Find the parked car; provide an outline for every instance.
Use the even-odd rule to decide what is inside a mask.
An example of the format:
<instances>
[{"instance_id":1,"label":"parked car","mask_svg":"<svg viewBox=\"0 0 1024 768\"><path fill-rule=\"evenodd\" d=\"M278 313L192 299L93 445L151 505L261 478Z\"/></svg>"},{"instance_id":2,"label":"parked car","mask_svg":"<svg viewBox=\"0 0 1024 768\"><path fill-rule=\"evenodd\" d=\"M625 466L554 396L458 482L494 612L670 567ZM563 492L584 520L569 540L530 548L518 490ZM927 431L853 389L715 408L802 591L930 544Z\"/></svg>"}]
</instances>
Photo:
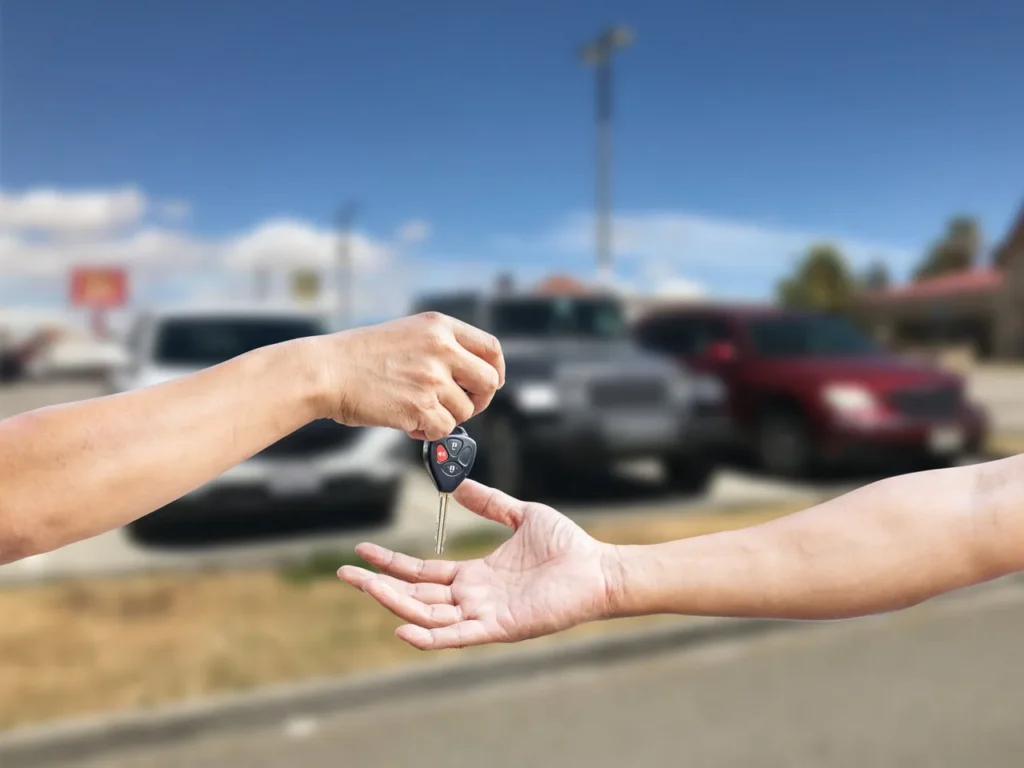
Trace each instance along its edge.
<instances>
[{"instance_id":1,"label":"parked car","mask_svg":"<svg viewBox=\"0 0 1024 768\"><path fill-rule=\"evenodd\" d=\"M557 472L597 477L619 460L642 457L656 458L665 466L667 479L680 490L695 492L705 489L716 465L715 447L727 439L729 423L721 385L709 374L694 375L641 348L632 340L620 303L612 296L556 296L497 292L425 296L415 303L415 312L434 310L489 331L499 339L506 361L506 384L486 411L465 425L478 442L479 452L474 474L512 495L530 497L543 492Z\"/></svg>"},{"instance_id":2,"label":"parked car","mask_svg":"<svg viewBox=\"0 0 1024 768\"><path fill-rule=\"evenodd\" d=\"M950 372L907 360L880 347L852 321L836 315L765 308L694 307L660 312L643 318L634 327L635 337L642 346L671 356L688 367L717 374L726 384L741 446L752 449L762 466L779 475L800 476L827 465L918 459L931 466L947 465L980 448L987 432L987 414L966 399L962 378Z\"/></svg>"},{"instance_id":3,"label":"parked car","mask_svg":"<svg viewBox=\"0 0 1024 768\"><path fill-rule=\"evenodd\" d=\"M358 504L360 523L385 523L391 518L405 467L406 435L391 429L346 427L331 420L319 420L301 428L172 505L146 519L146 523L186 514L199 507L235 510L248 514L277 510L291 512L315 508L334 508L341 520ZM263 346L324 333L328 327L321 317L292 309L279 310L260 307L241 307L226 309L179 309L145 313L137 319L127 338L129 362L114 373L110 390L117 392L158 384L217 364Z\"/></svg>"}]
</instances>

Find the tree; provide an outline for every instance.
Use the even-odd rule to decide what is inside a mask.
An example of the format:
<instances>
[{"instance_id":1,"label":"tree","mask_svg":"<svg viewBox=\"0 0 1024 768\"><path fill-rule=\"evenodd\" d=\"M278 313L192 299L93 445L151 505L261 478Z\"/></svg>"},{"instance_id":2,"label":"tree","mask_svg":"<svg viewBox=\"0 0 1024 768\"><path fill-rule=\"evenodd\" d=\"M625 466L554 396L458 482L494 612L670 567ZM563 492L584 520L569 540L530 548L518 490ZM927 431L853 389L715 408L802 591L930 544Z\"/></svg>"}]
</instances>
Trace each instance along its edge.
<instances>
[{"instance_id":1,"label":"tree","mask_svg":"<svg viewBox=\"0 0 1024 768\"><path fill-rule=\"evenodd\" d=\"M782 280L777 288L778 299L782 305L791 308L830 311L846 311L851 307L855 291L855 283L845 257L836 246L826 243L820 243L811 246L797 265L794 274Z\"/></svg>"},{"instance_id":2,"label":"tree","mask_svg":"<svg viewBox=\"0 0 1024 768\"><path fill-rule=\"evenodd\" d=\"M975 218L964 215L953 217L948 223L944 236L932 245L923 261L916 269L914 275L914 280L923 280L951 273L970 269L978 263L982 244L982 235L979 223Z\"/></svg>"},{"instance_id":3,"label":"tree","mask_svg":"<svg viewBox=\"0 0 1024 768\"><path fill-rule=\"evenodd\" d=\"M889 271L884 262L880 261L875 261L866 269L860 281L862 289L870 291L882 290L890 286L891 282Z\"/></svg>"}]
</instances>

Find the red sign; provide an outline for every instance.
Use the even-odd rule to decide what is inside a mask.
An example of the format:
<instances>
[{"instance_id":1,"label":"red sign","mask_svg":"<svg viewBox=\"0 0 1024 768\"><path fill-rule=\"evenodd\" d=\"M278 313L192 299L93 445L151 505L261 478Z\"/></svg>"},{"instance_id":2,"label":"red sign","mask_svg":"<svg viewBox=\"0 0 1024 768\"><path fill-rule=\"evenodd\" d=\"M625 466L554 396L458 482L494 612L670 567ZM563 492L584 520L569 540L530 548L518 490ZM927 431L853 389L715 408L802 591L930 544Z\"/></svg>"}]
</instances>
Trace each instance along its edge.
<instances>
[{"instance_id":1,"label":"red sign","mask_svg":"<svg viewBox=\"0 0 1024 768\"><path fill-rule=\"evenodd\" d=\"M70 299L73 306L82 308L105 309L121 307L128 301L128 280L126 270L116 267L77 267L72 270L70 288Z\"/></svg>"}]
</instances>

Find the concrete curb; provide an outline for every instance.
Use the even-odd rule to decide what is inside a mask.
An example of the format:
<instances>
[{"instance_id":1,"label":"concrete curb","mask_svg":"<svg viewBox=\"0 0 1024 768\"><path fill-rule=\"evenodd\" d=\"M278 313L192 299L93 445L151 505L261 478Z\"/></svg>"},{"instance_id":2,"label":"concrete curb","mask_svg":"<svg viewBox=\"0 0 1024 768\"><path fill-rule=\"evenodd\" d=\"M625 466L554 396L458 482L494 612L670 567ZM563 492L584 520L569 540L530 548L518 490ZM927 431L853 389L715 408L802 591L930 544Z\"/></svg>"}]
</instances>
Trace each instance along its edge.
<instances>
[{"instance_id":1,"label":"concrete curb","mask_svg":"<svg viewBox=\"0 0 1024 768\"><path fill-rule=\"evenodd\" d=\"M133 747L155 746L199 737L219 731L273 725L291 717L330 714L395 698L429 694L553 671L610 663L672 651L717 640L744 637L807 625L803 622L767 620L708 620L689 621L683 626L604 636L577 642L520 651L511 651L487 658L312 683L287 685L146 712L137 712L14 731L0 737L0 764L6 768L35 768L61 761L80 761L103 756Z\"/></svg>"}]
</instances>

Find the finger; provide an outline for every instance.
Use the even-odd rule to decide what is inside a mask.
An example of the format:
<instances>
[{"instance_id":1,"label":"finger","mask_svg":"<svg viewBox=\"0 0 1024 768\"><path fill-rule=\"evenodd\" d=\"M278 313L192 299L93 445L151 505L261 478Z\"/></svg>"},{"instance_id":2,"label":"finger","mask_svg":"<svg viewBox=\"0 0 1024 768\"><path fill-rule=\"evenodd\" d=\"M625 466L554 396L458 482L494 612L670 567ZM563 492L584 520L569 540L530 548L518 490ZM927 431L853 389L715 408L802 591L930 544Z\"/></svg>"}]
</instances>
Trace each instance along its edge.
<instances>
[{"instance_id":1,"label":"finger","mask_svg":"<svg viewBox=\"0 0 1024 768\"><path fill-rule=\"evenodd\" d=\"M475 415L475 406L469 395L457 384L452 380L438 392L438 398L441 405L455 419L456 423L463 423Z\"/></svg>"},{"instance_id":2,"label":"finger","mask_svg":"<svg viewBox=\"0 0 1024 768\"><path fill-rule=\"evenodd\" d=\"M495 489L466 478L453 495L456 501L465 508L477 515L509 527L515 530L522 524L526 503Z\"/></svg>"},{"instance_id":3,"label":"finger","mask_svg":"<svg viewBox=\"0 0 1024 768\"><path fill-rule=\"evenodd\" d=\"M504 386L505 380L505 362L499 341L492 335L461 321L451 320L454 334L457 341L467 350L491 365L498 372L498 388Z\"/></svg>"},{"instance_id":4,"label":"finger","mask_svg":"<svg viewBox=\"0 0 1024 768\"><path fill-rule=\"evenodd\" d=\"M468 620L447 626L430 628L413 624L403 625L396 630L396 636L421 650L439 650L465 647L500 641L500 634L497 628L478 620Z\"/></svg>"},{"instance_id":5,"label":"finger","mask_svg":"<svg viewBox=\"0 0 1024 768\"><path fill-rule=\"evenodd\" d=\"M403 620L425 627L433 628L444 627L459 622L462 617L461 609L453 605L443 604L427 605L407 595L402 594L380 580L367 581L364 591L384 607Z\"/></svg>"},{"instance_id":6,"label":"finger","mask_svg":"<svg viewBox=\"0 0 1024 768\"><path fill-rule=\"evenodd\" d=\"M424 560L392 551L374 544L364 543L356 546L356 553L361 557L387 574L406 581L415 583L428 582L449 586L455 578L459 565L456 561L433 560Z\"/></svg>"},{"instance_id":7,"label":"finger","mask_svg":"<svg viewBox=\"0 0 1024 768\"><path fill-rule=\"evenodd\" d=\"M484 397L491 397L499 386L499 374L493 365L459 345L454 354L454 358L451 362L451 374L460 387L469 393Z\"/></svg>"},{"instance_id":8,"label":"finger","mask_svg":"<svg viewBox=\"0 0 1024 768\"><path fill-rule=\"evenodd\" d=\"M444 604L454 605L454 599L449 586L427 582L417 583L410 583L387 575L375 573L366 569L355 566L347 565L338 570L338 575L342 580L359 589L363 589L369 581L378 580L400 593L415 599L427 605Z\"/></svg>"},{"instance_id":9,"label":"finger","mask_svg":"<svg viewBox=\"0 0 1024 768\"><path fill-rule=\"evenodd\" d=\"M453 414L441 405L439 404L422 415L421 420L422 432L425 440L432 441L439 440L451 434L458 422Z\"/></svg>"}]
</instances>

